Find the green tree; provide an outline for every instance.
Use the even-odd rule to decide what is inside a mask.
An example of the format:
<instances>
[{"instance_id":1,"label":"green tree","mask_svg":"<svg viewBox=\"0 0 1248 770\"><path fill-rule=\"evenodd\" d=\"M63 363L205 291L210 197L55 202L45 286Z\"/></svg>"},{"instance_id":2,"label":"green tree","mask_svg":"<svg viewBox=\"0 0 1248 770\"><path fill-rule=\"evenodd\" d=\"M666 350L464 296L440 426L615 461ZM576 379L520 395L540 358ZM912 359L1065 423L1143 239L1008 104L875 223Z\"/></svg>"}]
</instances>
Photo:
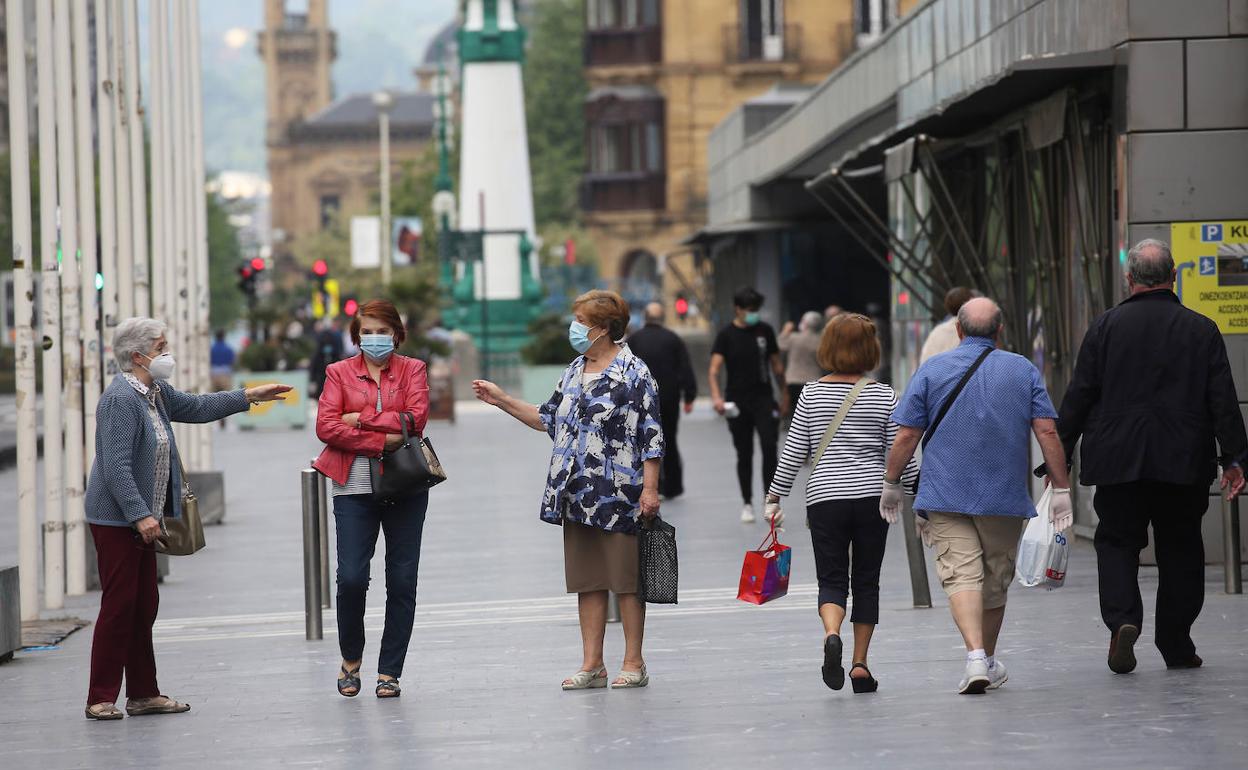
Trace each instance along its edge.
<instances>
[{"instance_id":1,"label":"green tree","mask_svg":"<svg viewBox=\"0 0 1248 770\"><path fill-rule=\"evenodd\" d=\"M13 269L13 244L10 155L7 150L0 154L0 270L8 271ZM34 270L38 270L41 238L40 228L39 167L38 153L32 147L30 167L32 248L29 263Z\"/></svg>"},{"instance_id":2,"label":"green tree","mask_svg":"<svg viewBox=\"0 0 1248 770\"><path fill-rule=\"evenodd\" d=\"M572 224L579 218L578 189L584 166L584 120L582 106L587 89L583 71L583 0L537 0L532 8L530 20L531 43L528 49L524 77L529 149L536 223L539 231L553 223Z\"/></svg>"},{"instance_id":3,"label":"green tree","mask_svg":"<svg viewBox=\"0 0 1248 770\"><path fill-rule=\"evenodd\" d=\"M242 294L236 285L237 277L236 270L241 262L242 254L236 227L229 221L228 212L216 194L208 194L206 212L208 256L209 260L210 322L215 329L230 325L244 316L244 303Z\"/></svg>"}]
</instances>

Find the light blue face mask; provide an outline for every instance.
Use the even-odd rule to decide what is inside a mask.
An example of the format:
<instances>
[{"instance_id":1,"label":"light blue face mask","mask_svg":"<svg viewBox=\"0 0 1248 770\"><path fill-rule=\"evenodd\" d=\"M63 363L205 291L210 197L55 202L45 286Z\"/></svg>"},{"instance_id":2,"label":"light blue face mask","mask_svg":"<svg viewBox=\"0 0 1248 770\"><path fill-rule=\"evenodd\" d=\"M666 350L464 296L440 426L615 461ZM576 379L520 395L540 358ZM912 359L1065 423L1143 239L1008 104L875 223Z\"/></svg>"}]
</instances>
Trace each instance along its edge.
<instances>
[{"instance_id":1,"label":"light blue face mask","mask_svg":"<svg viewBox=\"0 0 1248 770\"><path fill-rule=\"evenodd\" d=\"M584 354L592 345L594 341L589 338L589 333L594 327L589 327L578 321L573 320L569 326L568 335L569 343L577 353Z\"/></svg>"},{"instance_id":2,"label":"light blue face mask","mask_svg":"<svg viewBox=\"0 0 1248 770\"><path fill-rule=\"evenodd\" d=\"M360 349L372 360L379 363L385 363L393 352L395 347L393 336L387 334L362 334L360 338Z\"/></svg>"},{"instance_id":3,"label":"light blue face mask","mask_svg":"<svg viewBox=\"0 0 1248 770\"><path fill-rule=\"evenodd\" d=\"M756 311L750 311L745 314L743 321L744 320L745 325L750 326L757 325L760 321L760 313Z\"/></svg>"}]
</instances>

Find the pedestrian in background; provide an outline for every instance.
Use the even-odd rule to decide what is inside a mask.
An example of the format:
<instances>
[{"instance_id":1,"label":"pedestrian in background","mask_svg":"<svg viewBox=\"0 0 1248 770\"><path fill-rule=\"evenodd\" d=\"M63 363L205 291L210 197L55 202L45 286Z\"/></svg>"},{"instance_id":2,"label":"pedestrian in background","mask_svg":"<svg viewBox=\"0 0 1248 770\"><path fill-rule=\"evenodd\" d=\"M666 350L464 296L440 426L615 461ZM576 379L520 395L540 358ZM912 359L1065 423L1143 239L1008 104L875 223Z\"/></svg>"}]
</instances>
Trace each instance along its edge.
<instances>
[{"instance_id":1,"label":"pedestrian in background","mask_svg":"<svg viewBox=\"0 0 1248 770\"><path fill-rule=\"evenodd\" d=\"M182 469L172 423L208 423L248 409L252 403L281 399L290 386L274 384L211 394L186 394L168 384L177 366L165 335L165 323L141 317L122 320L113 336L113 351L120 371L102 395L97 407L96 455L87 486L84 507L96 550L102 597L92 643L86 718L98 720L116 720L124 717L116 705L124 673L127 692L126 713L132 716L186 712L191 707L161 694L157 684L152 632L159 601L155 542L162 532L162 519L181 516Z\"/></svg>"},{"instance_id":2,"label":"pedestrian in background","mask_svg":"<svg viewBox=\"0 0 1248 770\"><path fill-rule=\"evenodd\" d=\"M328 366L344 358L342 326L339 320L335 318L324 322L319 327L314 338L314 351L309 364L309 376L313 394L318 395L323 391Z\"/></svg>"},{"instance_id":3,"label":"pedestrian in background","mask_svg":"<svg viewBox=\"0 0 1248 770\"><path fill-rule=\"evenodd\" d=\"M784 370L775 333L771 326L761 320L759 311L765 298L753 288L742 288L734 296L734 320L718 333L713 345L708 375L712 400L716 413L726 416L737 457L736 469L743 505L740 519L744 523L754 523L752 471L754 436L757 432L761 451L764 489L769 488L775 475L780 414L788 412L788 395L784 388ZM781 387L780 405L776 402L773 377ZM721 395L719 376L721 369L725 372L726 386Z\"/></svg>"},{"instance_id":4,"label":"pedestrian in background","mask_svg":"<svg viewBox=\"0 0 1248 770\"><path fill-rule=\"evenodd\" d=\"M1201 666L1190 631L1204 604L1205 574L1201 520L1209 505L1208 488L1222 466L1221 487L1232 500L1245 487L1242 467L1248 441L1223 337L1214 321L1183 306L1173 291L1176 266L1166 243L1148 238L1129 250L1126 277L1131 296L1093 322L1084 338L1071 381L1061 405L1057 427L1068 458L1082 435L1080 482L1095 486L1094 507L1099 518L1094 540L1098 562L1101 617L1111 634L1107 666L1116 673L1130 673L1137 665L1133 646L1143 626L1143 605L1138 584L1139 553L1148 543L1148 527L1151 522L1159 578L1154 642L1169 669L1187 669Z\"/></svg>"},{"instance_id":5,"label":"pedestrian in background","mask_svg":"<svg viewBox=\"0 0 1248 770\"><path fill-rule=\"evenodd\" d=\"M224 330L217 330L214 335L214 341L210 349L210 380L213 391L218 392L233 389L233 378L236 355L234 350L225 340L226 334Z\"/></svg>"},{"instance_id":6,"label":"pedestrian in background","mask_svg":"<svg viewBox=\"0 0 1248 770\"><path fill-rule=\"evenodd\" d=\"M337 626L342 661L337 681L339 694L352 698L361 691L360 672L365 644L364 623L366 596L370 581L370 565L380 531L386 535L386 589L385 624L381 641L375 695L380 698L399 697L401 677L413 626L418 572L428 493L423 491L392 502L373 500L369 459L403 445L402 414L409 413L417 433L423 433L429 413L428 387L425 363L394 352L405 339L405 329L394 305L386 300L374 300L364 304L350 326L350 336L362 353L327 366L324 391L320 395L316 423L317 437L326 445L313 466L331 479L337 550Z\"/></svg>"},{"instance_id":7,"label":"pedestrian in background","mask_svg":"<svg viewBox=\"0 0 1248 770\"><path fill-rule=\"evenodd\" d=\"M952 350L961 343L956 329L957 315L963 304L975 297L980 296L978 292L966 287L959 286L951 289L945 294L944 301L947 316L930 331L920 351L920 365L935 355Z\"/></svg>"},{"instance_id":8,"label":"pedestrian in background","mask_svg":"<svg viewBox=\"0 0 1248 770\"><path fill-rule=\"evenodd\" d=\"M822 330L827 327L822 315L816 311L808 311L802 315L799 324L795 327L791 320L782 327L778 340L778 347L786 356L785 379L790 408L786 414L791 420L804 384L817 380L825 373L819 361L819 351Z\"/></svg>"},{"instance_id":9,"label":"pedestrian in background","mask_svg":"<svg viewBox=\"0 0 1248 770\"><path fill-rule=\"evenodd\" d=\"M513 397L491 382L479 379L472 383L477 399L501 409L532 429L548 433L554 443L541 510L541 520L562 526L566 590L577 595L584 658L580 669L561 683L564 690L606 688L609 680L603 652L609 592L617 594L625 641L625 656L612 688L643 688L650 682L643 654L645 607L637 596L639 567L637 534L641 519L658 516L660 463L664 451L657 383L646 366L622 341L630 318L627 303L615 292L594 290L577 297L573 306L575 317L569 328L569 342L578 355L565 371L552 397L539 407Z\"/></svg>"},{"instance_id":10,"label":"pedestrian in background","mask_svg":"<svg viewBox=\"0 0 1248 770\"><path fill-rule=\"evenodd\" d=\"M1065 458L1055 425L1056 416L1040 372L1025 357L996 349L1002 325L1002 310L988 298L974 298L963 305L958 314L959 347L930 359L917 370L892 417L901 426L888 458L879 511L889 523L897 522L903 502L902 474L924 434L929 431L922 458L922 476L914 509L927 523L923 537L936 548L936 568L968 652L965 673L957 692L977 695L1000 686L1008 679L1004 663L994 657L1003 620L1009 586L1013 579L1018 542L1027 519L1037 515L1028 488L1030 437L1033 432L1051 471L1050 480L1055 486L1050 513L1058 531L1068 528L1073 518ZM938 425L932 425L940 411L946 412Z\"/></svg>"},{"instance_id":11,"label":"pedestrian in background","mask_svg":"<svg viewBox=\"0 0 1248 770\"><path fill-rule=\"evenodd\" d=\"M819 587L818 611L824 627L822 679L829 688L839 691L844 685L842 629L848 597L852 591L854 644L850 680L855 693L874 692L879 685L867 665L869 647L879 616L879 583L889 524L878 515L885 461L899 428L890 418L898 398L890 386L866 379L866 373L878 366L881 352L874 322L861 314L840 314L823 329L818 350L818 365L832 373L808 383L802 390L767 500L766 513L768 521L783 522L779 500L788 495L804 462L814 462L806 487L807 522L810 528ZM903 482L912 489L919 469L913 459L906 466Z\"/></svg>"},{"instance_id":12,"label":"pedestrian in background","mask_svg":"<svg viewBox=\"0 0 1248 770\"><path fill-rule=\"evenodd\" d=\"M647 367L657 383L664 445L664 452L660 484L660 495L670 500L683 494L683 467L677 444L677 434L682 404L686 414L691 413L697 394L697 385L687 347L679 335L664 326L664 307L660 302L650 302L644 309L645 325L629 337L629 348Z\"/></svg>"}]
</instances>

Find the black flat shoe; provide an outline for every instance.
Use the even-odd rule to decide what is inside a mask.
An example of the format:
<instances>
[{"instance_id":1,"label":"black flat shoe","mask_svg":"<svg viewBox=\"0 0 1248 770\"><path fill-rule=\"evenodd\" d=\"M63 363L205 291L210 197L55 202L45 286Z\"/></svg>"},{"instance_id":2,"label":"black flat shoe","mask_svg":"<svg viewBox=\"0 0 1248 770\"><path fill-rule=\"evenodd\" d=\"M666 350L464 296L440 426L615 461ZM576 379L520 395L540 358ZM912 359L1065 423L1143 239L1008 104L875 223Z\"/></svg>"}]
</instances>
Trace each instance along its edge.
<instances>
[{"instance_id":1,"label":"black flat shoe","mask_svg":"<svg viewBox=\"0 0 1248 770\"><path fill-rule=\"evenodd\" d=\"M851 668L851 675L849 679L853 690L855 694L872 693L878 691L878 682L872 675L868 667L863 663L854 663ZM867 673L867 677L857 678L853 677L852 672L856 669L861 669Z\"/></svg>"},{"instance_id":2,"label":"black flat shoe","mask_svg":"<svg viewBox=\"0 0 1248 770\"><path fill-rule=\"evenodd\" d=\"M826 686L833 690L839 690L843 688L845 676L845 671L842 664L843 644L838 634L830 634L825 638L824 649L824 661L822 667L822 679Z\"/></svg>"},{"instance_id":3,"label":"black flat shoe","mask_svg":"<svg viewBox=\"0 0 1248 770\"><path fill-rule=\"evenodd\" d=\"M343 676L337 679L337 688L339 693L345 697L354 697L358 695L361 689L361 683L359 675L360 667L350 670L343 666L340 669Z\"/></svg>"},{"instance_id":4,"label":"black flat shoe","mask_svg":"<svg viewBox=\"0 0 1248 770\"><path fill-rule=\"evenodd\" d=\"M376 684L375 693L378 698L398 698L401 694L401 690L398 679L386 680L378 679Z\"/></svg>"},{"instance_id":5,"label":"black flat shoe","mask_svg":"<svg viewBox=\"0 0 1248 770\"><path fill-rule=\"evenodd\" d=\"M1108 666L1114 673L1123 674L1132 672L1137 667L1137 661L1133 649L1134 644L1138 640L1140 631L1137 626L1130 624L1124 624L1117 629L1112 636L1108 658Z\"/></svg>"},{"instance_id":6,"label":"black flat shoe","mask_svg":"<svg viewBox=\"0 0 1248 770\"><path fill-rule=\"evenodd\" d=\"M1203 665L1203 661L1198 655L1194 654L1189 658L1178 661L1165 663L1168 669L1192 669L1199 668Z\"/></svg>"}]
</instances>

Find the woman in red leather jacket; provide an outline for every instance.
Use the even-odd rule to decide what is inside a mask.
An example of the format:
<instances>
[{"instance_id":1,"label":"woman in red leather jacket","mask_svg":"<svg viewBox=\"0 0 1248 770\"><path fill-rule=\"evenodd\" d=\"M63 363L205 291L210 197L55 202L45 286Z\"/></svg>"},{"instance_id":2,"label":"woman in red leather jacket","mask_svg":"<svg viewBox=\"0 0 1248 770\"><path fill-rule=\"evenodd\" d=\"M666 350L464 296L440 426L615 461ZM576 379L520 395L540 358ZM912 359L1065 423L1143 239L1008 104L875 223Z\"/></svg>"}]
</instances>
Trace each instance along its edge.
<instances>
[{"instance_id":1,"label":"woman in red leather jacket","mask_svg":"<svg viewBox=\"0 0 1248 770\"><path fill-rule=\"evenodd\" d=\"M402 444L400 413L412 413L418 433L424 431L430 407L425 363L393 352L405 339L405 328L393 304L383 299L365 303L350 325L351 337L362 353L329 366L319 404L316 426L317 437L327 445L313 465L331 479L337 541L337 623L342 662L337 685L340 694L351 698L360 692L360 669L363 657L365 600L370 578L370 564L380 529L386 541L386 606L378 669L376 697L399 697L399 682L413 625L420 548L428 498L423 491L392 504L373 502L368 460Z\"/></svg>"}]
</instances>

